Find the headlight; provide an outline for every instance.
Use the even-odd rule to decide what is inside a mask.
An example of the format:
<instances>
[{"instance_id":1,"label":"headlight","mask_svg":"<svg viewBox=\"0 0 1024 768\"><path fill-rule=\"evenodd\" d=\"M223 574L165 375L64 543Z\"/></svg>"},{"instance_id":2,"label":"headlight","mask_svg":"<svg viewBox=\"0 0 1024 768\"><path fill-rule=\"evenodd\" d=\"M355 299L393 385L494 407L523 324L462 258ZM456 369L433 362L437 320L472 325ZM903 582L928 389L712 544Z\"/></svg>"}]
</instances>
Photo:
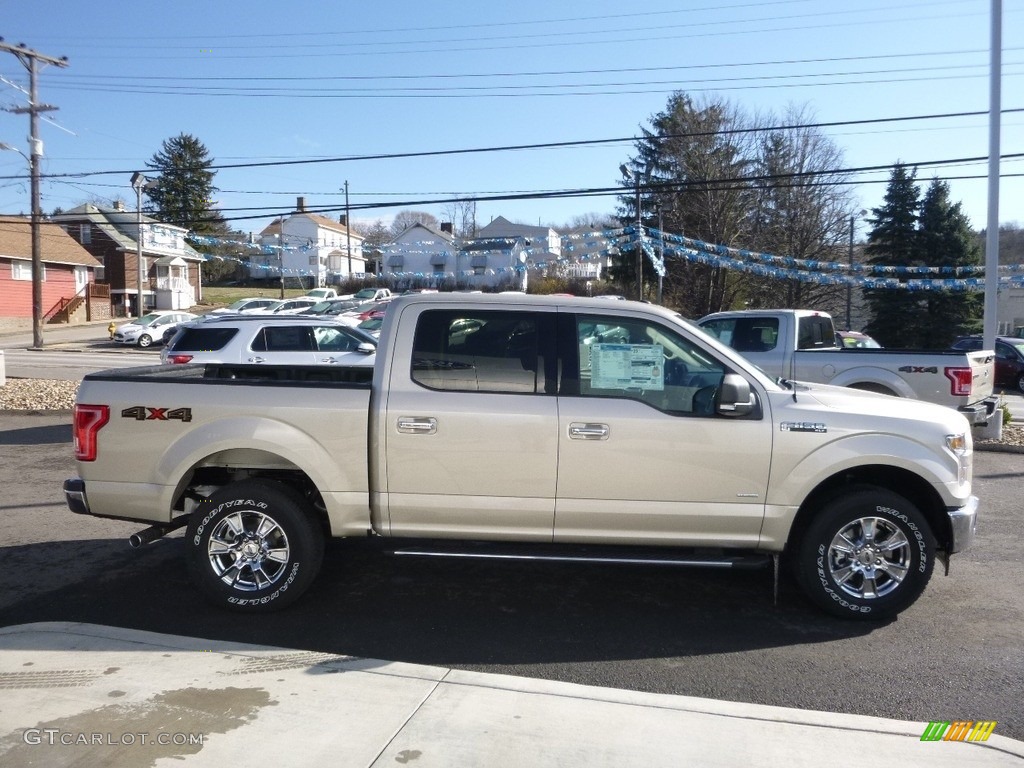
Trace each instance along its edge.
<instances>
[{"instance_id":1,"label":"headlight","mask_svg":"<svg viewBox=\"0 0 1024 768\"><path fill-rule=\"evenodd\" d=\"M970 436L966 433L960 433L958 434L945 436L945 443L947 448L955 457L957 461L958 477L958 483L962 485L968 481L969 477L969 457L971 445Z\"/></svg>"}]
</instances>

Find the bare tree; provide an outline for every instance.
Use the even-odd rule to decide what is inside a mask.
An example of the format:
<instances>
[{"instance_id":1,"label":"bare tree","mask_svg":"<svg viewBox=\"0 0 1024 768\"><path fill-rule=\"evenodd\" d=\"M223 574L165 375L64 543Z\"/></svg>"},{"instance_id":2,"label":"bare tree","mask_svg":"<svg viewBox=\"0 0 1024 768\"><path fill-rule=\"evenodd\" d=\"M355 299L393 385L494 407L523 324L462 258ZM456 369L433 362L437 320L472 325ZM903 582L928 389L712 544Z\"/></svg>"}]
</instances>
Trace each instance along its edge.
<instances>
[{"instance_id":1,"label":"bare tree","mask_svg":"<svg viewBox=\"0 0 1024 768\"><path fill-rule=\"evenodd\" d=\"M439 223L437 218L432 214L423 211L407 210L403 210L396 214L391 227L392 234L396 237L406 229L414 224L419 223L437 228Z\"/></svg>"},{"instance_id":2,"label":"bare tree","mask_svg":"<svg viewBox=\"0 0 1024 768\"><path fill-rule=\"evenodd\" d=\"M476 200L459 200L446 204L442 209L443 220L452 223L455 236L466 238L474 238L477 233L476 210Z\"/></svg>"},{"instance_id":3,"label":"bare tree","mask_svg":"<svg viewBox=\"0 0 1024 768\"><path fill-rule=\"evenodd\" d=\"M769 129L758 134L758 155L751 180L753 209L750 248L803 260L846 261L848 255L849 213L852 208L848 174L834 171L844 165L842 151L820 129L805 127L815 119L806 106L790 106L781 118L769 117L771 124L799 127ZM756 278L746 281L743 299L750 306L782 306L836 311L845 300L846 292L842 286L817 285L807 280Z\"/></svg>"}]
</instances>

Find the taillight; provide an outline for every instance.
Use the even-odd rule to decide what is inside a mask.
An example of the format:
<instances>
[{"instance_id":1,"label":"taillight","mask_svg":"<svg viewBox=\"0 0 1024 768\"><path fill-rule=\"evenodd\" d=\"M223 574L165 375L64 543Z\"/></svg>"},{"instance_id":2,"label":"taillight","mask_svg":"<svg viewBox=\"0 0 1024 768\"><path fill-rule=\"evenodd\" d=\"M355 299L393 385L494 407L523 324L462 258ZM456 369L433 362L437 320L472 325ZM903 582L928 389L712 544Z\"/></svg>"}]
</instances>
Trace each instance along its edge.
<instances>
[{"instance_id":1,"label":"taillight","mask_svg":"<svg viewBox=\"0 0 1024 768\"><path fill-rule=\"evenodd\" d=\"M76 404L74 408L73 425L74 455L78 461L94 461L97 456L97 433L109 420L109 406L103 405L96 405Z\"/></svg>"},{"instance_id":2,"label":"taillight","mask_svg":"<svg viewBox=\"0 0 1024 768\"><path fill-rule=\"evenodd\" d=\"M951 394L955 396L968 396L971 394L973 381L973 372L971 368L967 367L947 367L945 370L945 375L951 382Z\"/></svg>"},{"instance_id":3,"label":"taillight","mask_svg":"<svg viewBox=\"0 0 1024 768\"><path fill-rule=\"evenodd\" d=\"M177 354L170 354L167 358L167 362L171 364L186 364L193 359L193 355Z\"/></svg>"}]
</instances>

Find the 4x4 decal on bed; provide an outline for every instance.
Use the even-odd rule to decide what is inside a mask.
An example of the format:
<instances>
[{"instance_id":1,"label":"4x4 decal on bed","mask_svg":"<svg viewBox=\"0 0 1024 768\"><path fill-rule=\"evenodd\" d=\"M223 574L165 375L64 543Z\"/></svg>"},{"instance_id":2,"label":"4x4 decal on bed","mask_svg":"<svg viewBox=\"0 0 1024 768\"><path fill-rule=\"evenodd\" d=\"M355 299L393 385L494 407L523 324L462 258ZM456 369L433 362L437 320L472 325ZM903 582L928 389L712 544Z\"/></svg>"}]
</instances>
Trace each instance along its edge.
<instances>
[{"instance_id":1,"label":"4x4 decal on bed","mask_svg":"<svg viewBox=\"0 0 1024 768\"><path fill-rule=\"evenodd\" d=\"M140 421L145 420L179 420L183 422L190 422L192 419L192 413L191 408L166 408L139 406L135 406L121 410L121 416L124 418L133 418Z\"/></svg>"}]
</instances>

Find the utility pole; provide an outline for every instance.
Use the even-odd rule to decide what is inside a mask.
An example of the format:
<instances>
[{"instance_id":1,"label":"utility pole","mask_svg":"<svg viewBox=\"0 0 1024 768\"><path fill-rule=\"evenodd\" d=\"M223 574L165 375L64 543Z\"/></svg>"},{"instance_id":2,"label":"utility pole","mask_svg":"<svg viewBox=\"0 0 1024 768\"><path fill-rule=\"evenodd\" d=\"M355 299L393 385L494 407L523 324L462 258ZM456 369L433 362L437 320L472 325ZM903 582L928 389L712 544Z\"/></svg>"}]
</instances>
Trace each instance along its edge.
<instances>
[{"instance_id":1,"label":"utility pole","mask_svg":"<svg viewBox=\"0 0 1024 768\"><path fill-rule=\"evenodd\" d=\"M345 205L346 217L345 221L346 231L346 242L347 264L348 274L346 279L351 280L352 276L352 262L351 239L350 233L351 229L349 202L349 184L347 179L344 186L345 194Z\"/></svg>"},{"instance_id":2,"label":"utility pole","mask_svg":"<svg viewBox=\"0 0 1024 768\"><path fill-rule=\"evenodd\" d=\"M23 44L16 46L9 45L0 38L0 49L14 54L28 70L30 80L29 103L27 107L12 108L6 111L16 114L29 113L30 119L31 228L33 348L43 347L42 268L40 225L41 221L40 198L39 159L42 154L42 142L38 134L38 113L46 111L54 111L58 107L38 103L37 90L38 63L51 64L62 67L68 66L67 57L56 58L44 55L28 48Z\"/></svg>"}]
</instances>

